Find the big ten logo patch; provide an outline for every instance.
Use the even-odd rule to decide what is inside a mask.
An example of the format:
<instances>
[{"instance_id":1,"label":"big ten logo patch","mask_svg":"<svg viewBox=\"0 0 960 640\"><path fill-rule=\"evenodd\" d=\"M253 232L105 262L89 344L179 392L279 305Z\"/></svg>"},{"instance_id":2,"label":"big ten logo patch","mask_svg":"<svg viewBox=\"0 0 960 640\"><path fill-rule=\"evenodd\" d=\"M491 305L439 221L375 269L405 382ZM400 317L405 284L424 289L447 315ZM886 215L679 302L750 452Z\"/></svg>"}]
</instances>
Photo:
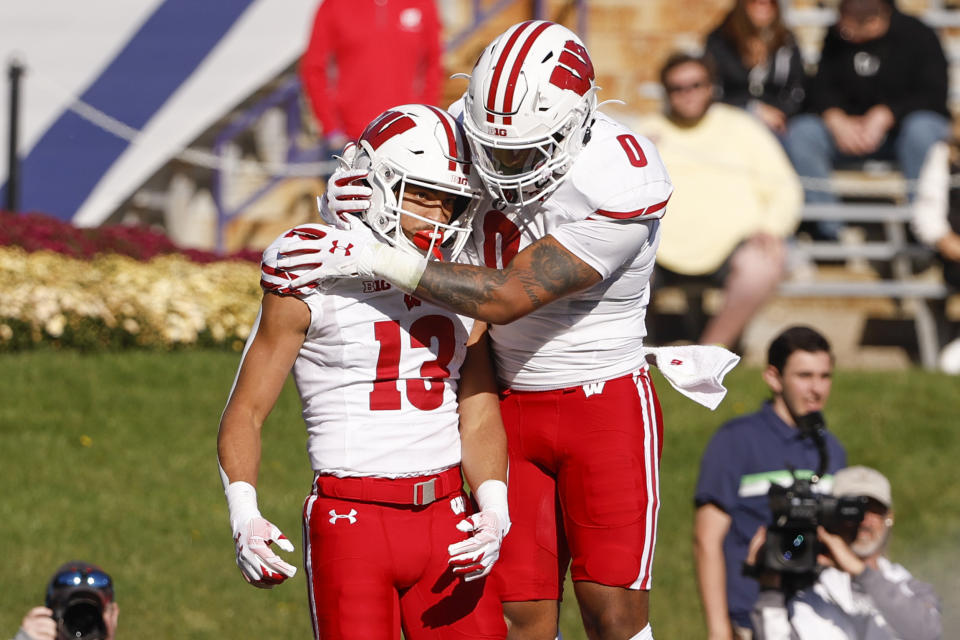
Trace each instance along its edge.
<instances>
[{"instance_id":1,"label":"big ten logo patch","mask_svg":"<svg viewBox=\"0 0 960 640\"><path fill-rule=\"evenodd\" d=\"M391 289L391 285L385 280L364 280L362 283L362 289L364 293L370 293L383 291Z\"/></svg>"}]
</instances>

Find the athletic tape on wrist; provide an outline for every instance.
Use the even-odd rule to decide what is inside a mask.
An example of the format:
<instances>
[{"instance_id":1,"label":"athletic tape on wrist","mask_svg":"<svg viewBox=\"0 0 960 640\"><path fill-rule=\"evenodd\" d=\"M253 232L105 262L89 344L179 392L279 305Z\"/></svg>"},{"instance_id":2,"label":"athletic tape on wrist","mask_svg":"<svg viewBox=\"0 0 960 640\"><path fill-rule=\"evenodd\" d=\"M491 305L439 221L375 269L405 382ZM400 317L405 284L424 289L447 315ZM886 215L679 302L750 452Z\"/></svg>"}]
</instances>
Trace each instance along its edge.
<instances>
[{"instance_id":1,"label":"athletic tape on wrist","mask_svg":"<svg viewBox=\"0 0 960 640\"><path fill-rule=\"evenodd\" d=\"M474 495L481 510L490 510L495 512L504 520L503 525L509 522L509 513L507 491L507 486L504 482L494 479L488 479L480 484L474 491Z\"/></svg>"},{"instance_id":2,"label":"athletic tape on wrist","mask_svg":"<svg viewBox=\"0 0 960 640\"><path fill-rule=\"evenodd\" d=\"M261 517L258 507L256 489L249 483L242 481L237 481L229 484L225 490L231 526L235 536L240 525L255 517Z\"/></svg>"},{"instance_id":3,"label":"athletic tape on wrist","mask_svg":"<svg viewBox=\"0 0 960 640\"><path fill-rule=\"evenodd\" d=\"M371 252L363 251L359 259L361 273L368 271L376 276L387 280L408 293L415 291L426 267L426 258L413 255L404 251L385 244L371 245Z\"/></svg>"}]
</instances>

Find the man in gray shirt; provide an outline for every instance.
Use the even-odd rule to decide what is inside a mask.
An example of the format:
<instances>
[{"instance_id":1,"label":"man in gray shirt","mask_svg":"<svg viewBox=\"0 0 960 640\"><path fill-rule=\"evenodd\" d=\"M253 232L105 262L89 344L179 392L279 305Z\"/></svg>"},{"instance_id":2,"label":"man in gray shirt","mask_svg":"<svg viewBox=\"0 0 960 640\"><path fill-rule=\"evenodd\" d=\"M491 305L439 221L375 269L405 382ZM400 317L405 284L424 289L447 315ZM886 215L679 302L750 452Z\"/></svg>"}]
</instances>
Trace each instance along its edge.
<instances>
[{"instance_id":1,"label":"man in gray shirt","mask_svg":"<svg viewBox=\"0 0 960 640\"><path fill-rule=\"evenodd\" d=\"M765 571L758 577L763 587L752 615L756 640L933 640L941 638L940 601L932 586L916 579L903 567L888 560L884 553L894 521L892 496L889 481L879 472L868 467L854 466L835 473L833 493L837 496L862 496L868 499L865 516L854 534L836 535L819 526L817 536L826 549L817 560L825 567L811 587L799 591L787 603L779 586L779 576ZM762 527L752 541L746 564L753 565L766 536Z\"/></svg>"}]
</instances>

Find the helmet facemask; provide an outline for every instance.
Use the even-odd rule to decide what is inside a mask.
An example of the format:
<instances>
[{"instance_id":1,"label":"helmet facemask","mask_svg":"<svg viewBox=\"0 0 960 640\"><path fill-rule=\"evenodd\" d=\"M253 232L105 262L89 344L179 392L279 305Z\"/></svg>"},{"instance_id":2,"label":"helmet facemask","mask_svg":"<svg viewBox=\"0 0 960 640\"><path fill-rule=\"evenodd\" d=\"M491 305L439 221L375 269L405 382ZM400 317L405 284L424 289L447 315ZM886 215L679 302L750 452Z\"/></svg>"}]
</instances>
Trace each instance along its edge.
<instances>
[{"instance_id":1,"label":"helmet facemask","mask_svg":"<svg viewBox=\"0 0 960 640\"><path fill-rule=\"evenodd\" d=\"M488 190L493 197L509 205L524 206L541 199L553 192L560 184L572 165L573 161L588 139L593 113L591 102L596 105L592 90L588 97L569 114L560 125L547 134L520 140L490 135L476 129L469 118L465 118L465 125L475 160L475 166Z\"/></svg>"},{"instance_id":2,"label":"helmet facemask","mask_svg":"<svg viewBox=\"0 0 960 640\"><path fill-rule=\"evenodd\" d=\"M441 260L454 260L463 248L472 230L471 224L476 202L475 195L452 189L440 184L404 174L388 160L372 168L367 180L373 191L370 207L364 214L364 221L382 240L396 247L416 255ZM403 208L404 198L411 186L426 188L439 194L450 193L458 198L450 219L446 224ZM411 240L403 230L403 215L424 223L427 227L416 232Z\"/></svg>"}]
</instances>

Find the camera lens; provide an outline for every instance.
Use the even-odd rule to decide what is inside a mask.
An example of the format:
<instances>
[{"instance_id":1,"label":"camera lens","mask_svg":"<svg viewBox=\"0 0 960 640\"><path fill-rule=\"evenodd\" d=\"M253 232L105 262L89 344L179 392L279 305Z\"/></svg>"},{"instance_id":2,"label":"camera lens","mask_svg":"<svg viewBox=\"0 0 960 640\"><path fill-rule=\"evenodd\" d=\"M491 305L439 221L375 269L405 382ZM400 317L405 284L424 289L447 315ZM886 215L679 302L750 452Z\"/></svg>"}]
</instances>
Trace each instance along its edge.
<instances>
[{"instance_id":1,"label":"camera lens","mask_svg":"<svg viewBox=\"0 0 960 640\"><path fill-rule=\"evenodd\" d=\"M792 536L786 535L781 539L780 554L783 560L789 563L803 556L809 545L809 541L806 535L802 532L798 532Z\"/></svg>"},{"instance_id":2,"label":"camera lens","mask_svg":"<svg viewBox=\"0 0 960 640\"><path fill-rule=\"evenodd\" d=\"M63 614L63 627L67 637L88 640L98 640L105 637L105 627L101 610L94 604L87 602L80 602L70 605Z\"/></svg>"}]
</instances>

